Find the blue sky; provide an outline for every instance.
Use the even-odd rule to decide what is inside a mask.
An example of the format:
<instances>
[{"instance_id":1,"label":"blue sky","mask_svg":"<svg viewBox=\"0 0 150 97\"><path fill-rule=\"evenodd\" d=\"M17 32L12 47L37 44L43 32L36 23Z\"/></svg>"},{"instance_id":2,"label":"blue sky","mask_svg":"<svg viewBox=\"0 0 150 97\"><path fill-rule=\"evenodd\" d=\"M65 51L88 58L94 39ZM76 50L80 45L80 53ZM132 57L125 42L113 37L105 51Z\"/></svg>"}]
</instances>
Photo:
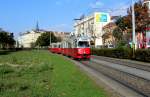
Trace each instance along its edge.
<instances>
[{"instance_id":1,"label":"blue sky","mask_svg":"<svg viewBox=\"0 0 150 97\"><path fill-rule=\"evenodd\" d=\"M125 10L122 10L129 6L131 2L131 0L0 0L0 28L2 28L5 30L10 31L15 33L15 35L18 35L19 32L24 32L31 29L35 28L36 23L38 20L40 28L48 30L67 31L73 31L73 23L74 23L73 19L78 17L82 15L82 14L86 14L86 15L98 9L98 10L111 12L110 13L110 14L117 15L121 14L125 14ZM111 10L112 11L107 11L109 10ZM112 10L113 8L113 12Z\"/></svg>"}]
</instances>

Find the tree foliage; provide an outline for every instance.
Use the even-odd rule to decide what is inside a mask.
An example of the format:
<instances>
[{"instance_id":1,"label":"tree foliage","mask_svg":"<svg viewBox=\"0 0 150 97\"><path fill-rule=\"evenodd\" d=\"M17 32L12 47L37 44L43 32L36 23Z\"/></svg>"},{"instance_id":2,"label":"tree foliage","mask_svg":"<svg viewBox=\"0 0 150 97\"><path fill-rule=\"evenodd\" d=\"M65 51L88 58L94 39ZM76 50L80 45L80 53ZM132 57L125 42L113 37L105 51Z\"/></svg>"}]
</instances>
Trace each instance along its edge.
<instances>
[{"instance_id":1,"label":"tree foliage","mask_svg":"<svg viewBox=\"0 0 150 97\"><path fill-rule=\"evenodd\" d=\"M123 33L121 29L119 28L121 27L116 27L118 28L115 28L113 32L113 36L115 37L116 41L118 41L122 40Z\"/></svg>"},{"instance_id":2,"label":"tree foliage","mask_svg":"<svg viewBox=\"0 0 150 97\"><path fill-rule=\"evenodd\" d=\"M60 39L56 37L53 33L54 32L45 32L47 33L42 33L41 36L39 36L36 42L36 45L41 46L49 46L50 44L50 37L51 39L51 43L56 43L54 42L60 41Z\"/></svg>"},{"instance_id":3,"label":"tree foliage","mask_svg":"<svg viewBox=\"0 0 150 97\"><path fill-rule=\"evenodd\" d=\"M125 18L126 16L121 17L121 16L117 19L116 24L117 26L122 32L126 30L128 26L128 25L125 20Z\"/></svg>"},{"instance_id":4,"label":"tree foliage","mask_svg":"<svg viewBox=\"0 0 150 97\"><path fill-rule=\"evenodd\" d=\"M144 31L143 30L147 24L150 24L150 19L147 6L145 5L143 5L143 1L140 0L134 4L135 16L135 22L136 26L135 24L136 32L140 31ZM126 25L131 32L132 28L132 7L128 8L127 12L127 16L124 17L124 21Z\"/></svg>"},{"instance_id":5,"label":"tree foliage","mask_svg":"<svg viewBox=\"0 0 150 97\"><path fill-rule=\"evenodd\" d=\"M104 33L102 37L103 37L104 45L106 43L106 39L110 38L111 34L112 33L107 32L105 33Z\"/></svg>"},{"instance_id":6,"label":"tree foliage","mask_svg":"<svg viewBox=\"0 0 150 97\"><path fill-rule=\"evenodd\" d=\"M6 48L10 48L14 47L15 42L14 38L13 33L8 32L1 29L0 30L0 48L4 48L2 49Z\"/></svg>"},{"instance_id":7,"label":"tree foliage","mask_svg":"<svg viewBox=\"0 0 150 97\"><path fill-rule=\"evenodd\" d=\"M144 6L141 0L140 0L134 4L135 14L135 20L136 32L141 31L143 31L144 27L148 24L150 24L150 19L147 6L145 4ZM117 19L116 23L117 27L118 27L123 31L121 32L127 31L125 32L130 32L131 34L132 30L132 7L130 7L129 9L128 7L127 14L128 15L118 18L120 19Z\"/></svg>"},{"instance_id":8,"label":"tree foliage","mask_svg":"<svg viewBox=\"0 0 150 97\"><path fill-rule=\"evenodd\" d=\"M127 42L125 43L129 43L130 40L131 42L132 28L132 7L129 7L127 11L127 15L125 16L120 17L122 16L120 16L116 21L117 28L115 28L113 32L113 35L116 39L118 44L119 43L122 41ZM150 24L150 19L147 6L143 5L143 1L140 0L134 4L135 14L135 24L136 32L142 32L146 26L146 25Z\"/></svg>"}]
</instances>

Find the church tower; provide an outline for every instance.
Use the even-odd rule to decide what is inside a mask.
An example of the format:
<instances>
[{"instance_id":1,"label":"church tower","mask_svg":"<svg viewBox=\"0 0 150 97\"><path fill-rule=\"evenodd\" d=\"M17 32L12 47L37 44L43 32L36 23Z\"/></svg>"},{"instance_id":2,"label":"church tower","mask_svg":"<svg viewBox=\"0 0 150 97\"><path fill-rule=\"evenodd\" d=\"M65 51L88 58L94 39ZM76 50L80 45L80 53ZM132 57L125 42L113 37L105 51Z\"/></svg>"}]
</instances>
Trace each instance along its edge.
<instances>
[{"instance_id":1,"label":"church tower","mask_svg":"<svg viewBox=\"0 0 150 97\"><path fill-rule=\"evenodd\" d=\"M35 31L39 32L40 28L39 30L39 24L37 20Z\"/></svg>"}]
</instances>

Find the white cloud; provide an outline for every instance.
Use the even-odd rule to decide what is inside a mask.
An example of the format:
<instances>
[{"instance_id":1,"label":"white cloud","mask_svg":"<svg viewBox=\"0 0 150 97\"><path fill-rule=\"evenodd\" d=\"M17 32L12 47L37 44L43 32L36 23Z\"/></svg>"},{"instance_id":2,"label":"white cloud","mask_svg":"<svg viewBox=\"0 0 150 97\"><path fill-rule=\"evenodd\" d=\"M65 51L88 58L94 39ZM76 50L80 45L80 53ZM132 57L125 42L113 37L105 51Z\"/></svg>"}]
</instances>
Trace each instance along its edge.
<instances>
[{"instance_id":1,"label":"white cloud","mask_svg":"<svg viewBox=\"0 0 150 97\"><path fill-rule=\"evenodd\" d=\"M110 13L112 15L126 15L127 13L127 7L128 9L130 5L129 2L125 3L123 2L125 1L123 1L119 3L119 1L116 5L116 3L111 5L112 6L104 4L103 2L97 1L96 3L92 3L91 2L90 7L94 9L91 10L97 11L101 11ZM116 2L115 0L114 2Z\"/></svg>"},{"instance_id":2,"label":"white cloud","mask_svg":"<svg viewBox=\"0 0 150 97\"><path fill-rule=\"evenodd\" d=\"M103 5L105 4L99 1L98 1L94 3L91 3L89 4L91 8L97 8L105 6Z\"/></svg>"}]
</instances>

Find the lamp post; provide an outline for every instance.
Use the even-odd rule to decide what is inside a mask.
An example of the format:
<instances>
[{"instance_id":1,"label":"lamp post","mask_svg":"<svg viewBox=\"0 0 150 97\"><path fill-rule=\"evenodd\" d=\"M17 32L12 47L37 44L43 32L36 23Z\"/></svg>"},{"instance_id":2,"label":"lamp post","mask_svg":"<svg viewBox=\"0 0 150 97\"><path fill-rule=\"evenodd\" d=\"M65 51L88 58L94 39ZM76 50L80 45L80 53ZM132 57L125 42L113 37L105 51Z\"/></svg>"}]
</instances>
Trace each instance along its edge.
<instances>
[{"instance_id":1,"label":"lamp post","mask_svg":"<svg viewBox=\"0 0 150 97\"><path fill-rule=\"evenodd\" d=\"M50 33L50 48L51 46L51 31Z\"/></svg>"},{"instance_id":2,"label":"lamp post","mask_svg":"<svg viewBox=\"0 0 150 97\"><path fill-rule=\"evenodd\" d=\"M132 1L132 42L133 54L133 59L135 56L135 41L136 43L135 38L135 16L134 5L133 0Z\"/></svg>"}]
</instances>

